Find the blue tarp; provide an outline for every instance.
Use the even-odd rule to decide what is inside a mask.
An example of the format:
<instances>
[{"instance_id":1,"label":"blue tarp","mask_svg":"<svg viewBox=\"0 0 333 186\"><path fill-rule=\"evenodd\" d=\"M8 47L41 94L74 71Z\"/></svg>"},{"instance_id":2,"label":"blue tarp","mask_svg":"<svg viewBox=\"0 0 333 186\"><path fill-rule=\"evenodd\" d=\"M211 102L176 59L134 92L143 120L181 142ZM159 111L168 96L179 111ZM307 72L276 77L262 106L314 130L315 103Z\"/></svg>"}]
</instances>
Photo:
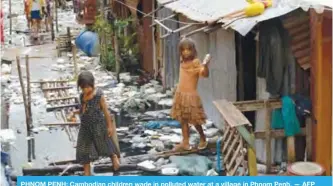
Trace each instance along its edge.
<instances>
[{"instance_id":1,"label":"blue tarp","mask_svg":"<svg viewBox=\"0 0 333 186\"><path fill-rule=\"evenodd\" d=\"M178 121L174 120L163 120L161 121L150 121L146 123L145 124L144 126L149 129L159 129L163 127L171 127L180 128L180 123Z\"/></svg>"}]
</instances>

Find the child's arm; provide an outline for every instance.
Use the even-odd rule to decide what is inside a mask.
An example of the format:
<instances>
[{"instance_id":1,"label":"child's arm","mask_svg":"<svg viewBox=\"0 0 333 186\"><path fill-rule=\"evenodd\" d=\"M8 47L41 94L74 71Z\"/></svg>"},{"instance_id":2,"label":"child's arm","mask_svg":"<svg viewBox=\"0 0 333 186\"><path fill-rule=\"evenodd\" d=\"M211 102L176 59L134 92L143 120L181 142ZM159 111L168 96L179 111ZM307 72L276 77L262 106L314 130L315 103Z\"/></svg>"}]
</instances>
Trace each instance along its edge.
<instances>
[{"instance_id":1,"label":"child's arm","mask_svg":"<svg viewBox=\"0 0 333 186\"><path fill-rule=\"evenodd\" d=\"M105 117L108 130L109 137L110 136L111 136L113 132L112 129L112 122L113 122L107 106L104 96L102 96L100 100L100 106L103 112Z\"/></svg>"},{"instance_id":2,"label":"child's arm","mask_svg":"<svg viewBox=\"0 0 333 186\"><path fill-rule=\"evenodd\" d=\"M200 76L203 77L209 77L209 69L207 64L203 64L201 69L200 72Z\"/></svg>"},{"instance_id":3,"label":"child's arm","mask_svg":"<svg viewBox=\"0 0 333 186\"><path fill-rule=\"evenodd\" d=\"M201 64L199 59L196 59L195 62L199 67L199 76L202 77L206 78L209 77L209 71L208 64L206 63Z\"/></svg>"}]
</instances>

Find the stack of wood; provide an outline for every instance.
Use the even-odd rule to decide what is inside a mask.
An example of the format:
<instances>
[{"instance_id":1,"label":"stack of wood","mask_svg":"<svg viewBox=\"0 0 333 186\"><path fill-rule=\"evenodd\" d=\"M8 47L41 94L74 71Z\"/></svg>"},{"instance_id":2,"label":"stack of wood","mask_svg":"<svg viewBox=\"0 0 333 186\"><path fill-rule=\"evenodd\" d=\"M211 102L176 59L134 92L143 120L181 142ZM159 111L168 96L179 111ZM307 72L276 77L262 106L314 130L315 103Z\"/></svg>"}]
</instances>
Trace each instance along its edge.
<instances>
[{"instance_id":1,"label":"stack of wood","mask_svg":"<svg viewBox=\"0 0 333 186\"><path fill-rule=\"evenodd\" d=\"M235 105L231 103L226 100L218 100L213 102L216 107L221 114L224 120L224 125L220 126L224 128L222 140L222 147L223 161L225 168L227 176L246 176L249 171L249 175L253 176L257 175L257 168L254 144L254 136L247 129L247 127L251 127L250 123L247 119ZM248 163L244 160L247 158L248 159Z\"/></svg>"}]
</instances>

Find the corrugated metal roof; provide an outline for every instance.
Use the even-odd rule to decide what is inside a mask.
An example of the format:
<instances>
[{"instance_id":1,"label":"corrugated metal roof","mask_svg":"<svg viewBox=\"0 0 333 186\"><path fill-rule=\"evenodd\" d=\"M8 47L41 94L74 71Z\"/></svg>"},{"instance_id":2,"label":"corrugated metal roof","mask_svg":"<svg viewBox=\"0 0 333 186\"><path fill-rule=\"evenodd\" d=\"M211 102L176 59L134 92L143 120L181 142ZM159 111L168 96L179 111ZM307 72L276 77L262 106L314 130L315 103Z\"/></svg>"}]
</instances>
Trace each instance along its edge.
<instances>
[{"instance_id":1,"label":"corrugated metal roof","mask_svg":"<svg viewBox=\"0 0 333 186\"><path fill-rule=\"evenodd\" d=\"M165 7L168 8L177 13L181 13L188 18L195 21L204 23L209 22L207 23L215 22L224 16L230 13L244 8L248 3L244 0L179 0L166 4ZM174 0L158 0L158 4L163 4Z\"/></svg>"},{"instance_id":2,"label":"corrugated metal roof","mask_svg":"<svg viewBox=\"0 0 333 186\"><path fill-rule=\"evenodd\" d=\"M305 2L310 4L311 5L316 5L314 6L319 5L326 6L332 8L333 8L333 1L331 0L291 0L293 1L297 1L295 2L300 3Z\"/></svg>"},{"instance_id":3,"label":"corrugated metal roof","mask_svg":"<svg viewBox=\"0 0 333 186\"><path fill-rule=\"evenodd\" d=\"M241 10L246 7L247 3L246 0L180 0L158 0L159 4L163 4L167 3L164 7L168 8L177 13L180 13L192 20L204 23L211 23L216 22L225 23L220 19L227 15L236 11ZM323 5L330 7L333 7L333 0L273 0L273 6L265 10L264 14L254 17L243 18L229 23L228 28L232 28L244 36L257 24L260 22L284 15L300 7L302 3L307 2L311 4L312 6Z\"/></svg>"},{"instance_id":4,"label":"corrugated metal roof","mask_svg":"<svg viewBox=\"0 0 333 186\"><path fill-rule=\"evenodd\" d=\"M273 6L267 9L266 9L264 13L258 16L253 17L249 17L241 19L239 19L231 23L228 27L229 27L235 30L244 36L257 24L260 22L267 20L284 15L298 8L299 7L293 6L289 6L284 3L281 1L277 0L273 0Z\"/></svg>"}]
</instances>

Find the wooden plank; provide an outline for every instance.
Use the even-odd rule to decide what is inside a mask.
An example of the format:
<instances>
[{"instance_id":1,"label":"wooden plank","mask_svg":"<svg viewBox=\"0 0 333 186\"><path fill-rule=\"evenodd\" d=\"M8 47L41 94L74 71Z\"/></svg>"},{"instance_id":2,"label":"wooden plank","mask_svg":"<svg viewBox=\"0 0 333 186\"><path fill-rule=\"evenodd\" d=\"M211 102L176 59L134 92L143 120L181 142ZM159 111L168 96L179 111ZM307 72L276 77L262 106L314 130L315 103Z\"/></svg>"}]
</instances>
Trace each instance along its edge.
<instances>
[{"instance_id":1,"label":"wooden plank","mask_svg":"<svg viewBox=\"0 0 333 186\"><path fill-rule=\"evenodd\" d=\"M166 31L172 33L172 30L159 21L155 19L154 22L156 23L162 27L166 30L168 30Z\"/></svg>"},{"instance_id":2,"label":"wooden plank","mask_svg":"<svg viewBox=\"0 0 333 186\"><path fill-rule=\"evenodd\" d=\"M241 164L244 160L244 156L242 155L236 158L238 159L234 160L236 161L234 168L230 171L230 175L233 176L236 174L237 170Z\"/></svg>"},{"instance_id":3,"label":"wooden plank","mask_svg":"<svg viewBox=\"0 0 333 186\"><path fill-rule=\"evenodd\" d=\"M52 87L42 88L42 91L47 91L56 90L71 89L74 87L70 86L65 86L63 87Z\"/></svg>"},{"instance_id":4,"label":"wooden plank","mask_svg":"<svg viewBox=\"0 0 333 186\"><path fill-rule=\"evenodd\" d=\"M294 136L290 136L288 137L287 138L287 157L288 155L287 159L288 163L294 163L296 159L295 143L295 138Z\"/></svg>"},{"instance_id":5,"label":"wooden plank","mask_svg":"<svg viewBox=\"0 0 333 186\"><path fill-rule=\"evenodd\" d=\"M217 100L219 101L214 101L214 103L217 108L222 115L223 117L231 127L234 127L244 125L251 125L247 118L231 103L225 100Z\"/></svg>"},{"instance_id":6,"label":"wooden plank","mask_svg":"<svg viewBox=\"0 0 333 186\"><path fill-rule=\"evenodd\" d=\"M291 18L287 20L285 20L284 28L289 29L293 28L298 27L305 24L309 24L310 20L308 16L302 16L301 18L297 17L298 18Z\"/></svg>"},{"instance_id":7,"label":"wooden plank","mask_svg":"<svg viewBox=\"0 0 333 186\"><path fill-rule=\"evenodd\" d=\"M312 122L310 117L307 117L305 121L305 126L306 124L305 128L306 136L306 149L307 159L311 160L312 158L312 140L313 142L312 134Z\"/></svg>"},{"instance_id":8,"label":"wooden plank","mask_svg":"<svg viewBox=\"0 0 333 186\"><path fill-rule=\"evenodd\" d=\"M47 83L67 83L71 81L69 80L34 80L36 81L31 81L31 83L42 83L40 84Z\"/></svg>"},{"instance_id":9,"label":"wooden plank","mask_svg":"<svg viewBox=\"0 0 333 186\"><path fill-rule=\"evenodd\" d=\"M173 14L169 16L159 20L157 21L162 22L168 19L170 19L176 16L178 14ZM156 23L151 24L150 27L154 26L158 23L154 22Z\"/></svg>"},{"instance_id":10,"label":"wooden plank","mask_svg":"<svg viewBox=\"0 0 333 186\"><path fill-rule=\"evenodd\" d=\"M292 43L291 49L292 47L292 52L294 52L300 49L304 48L308 48L310 44L309 41L305 40L305 41L300 42L293 44Z\"/></svg>"},{"instance_id":11,"label":"wooden plank","mask_svg":"<svg viewBox=\"0 0 333 186\"><path fill-rule=\"evenodd\" d=\"M47 107L46 110L48 112L52 112L58 110L60 110L64 108L74 107L78 109L79 108L79 104L70 104L66 105L60 105L52 107Z\"/></svg>"},{"instance_id":12,"label":"wooden plank","mask_svg":"<svg viewBox=\"0 0 333 186\"><path fill-rule=\"evenodd\" d=\"M235 134L235 130L233 129L231 129L231 131L227 139L222 139L226 142L224 142L225 144L222 150L222 152L225 152L227 149L229 144L232 139L232 138L236 137L233 135Z\"/></svg>"},{"instance_id":13,"label":"wooden plank","mask_svg":"<svg viewBox=\"0 0 333 186\"><path fill-rule=\"evenodd\" d=\"M177 33L181 31L190 27L194 26L194 24L188 24L175 30L173 30L173 33Z\"/></svg>"},{"instance_id":14,"label":"wooden plank","mask_svg":"<svg viewBox=\"0 0 333 186\"><path fill-rule=\"evenodd\" d=\"M237 129L237 130L244 140L247 142L248 146L249 146L254 149L255 149L255 138L253 137L252 136L250 132L244 127L246 126L239 126L235 128Z\"/></svg>"},{"instance_id":15,"label":"wooden plank","mask_svg":"<svg viewBox=\"0 0 333 186\"><path fill-rule=\"evenodd\" d=\"M299 27L294 28L289 30L289 35L292 37L297 36L301 31L301 33L310 29L308 24L305 24Z\"/></svg>"},{"instance_id":16,"label":"wooden plank","mask_svg":"<svg viewBox=\"0 0 333 186\"><path fill-rule=\"evenodd\" d=\"M267 105L268 108L276 109L277 108L281 108L282 104L280 99L271 99L267 100L257 100L243 101L233 102L234 105L242 112L251 111L255 111L263 109L265 109ZM266 106L265 104L266 102Z\"/></svg>"},{"instance_id":17,"label":"wooden plank","mask_svg":"<svg viewBox=\"0 0 333 186\"><path fill-rule=\"evenodd\" d=\"M297 35L292 38L292 42L295 43L305 40L305 39L309 40L310 34L309 27L308 30L301 33Z\"/></svg>"},{"instance_id":18,"label":"wooden plank","mask_svg":"<svg viewBox=\"0 0 333 186\"><path fill-rule=\"evenodd\" d=\"M227 151L224 156L225 156L226 159L228 159L231 154L231 153L234 149L236 144L237 144L238 140L238 138L234 138L230 146L229 146Z\"/></svg>"},{"instance_id":19,"label":"wooden plank","mask_svg":"<svg viewBox=\"0 0 333 186\"><path fill-rule=\"evenodd\" d=\"M208 26L204 26L202 27L197 29L185 34L181 35L182 38L187 37L188 37L195 34L203 31L207 29L208 28L210 27Z\"/></svg>"},{"instance_id":20,"label":"wooden plank","mask_svg":"<svg viewBox=\"0 0 333 186\"><path fill-rule=\"evenodd\" d=\"M273 129L275 130L271 130L270 134L271 138L277 139L280 138L284 138L286 137L284 133L284 130L282 129ZM255 138L258 139L264 139L266 138L265 133L267 132L263 131L256 131L255 133L254 131ZM305 128L301 128L301 132L300 133L295 135L296 136L306 136L306 130Z\"/></svg>"},{"instance_id":21,"label":"wooden plank","mask_svg":"<svg viewBox=\"0 0 333 186\"><path fill-rule=\"evenodd\" d=\"M231 167L234 162L241 151L243 147L242 146L239 142L239 144L237 148L234 153L234 154L231 159L230 161L228 161L228 160L224 158L224 161L229 162L230 162L231 163L227 164L226 168L228 169L226 170L230 170Z\"/></svg>"},{"instance_id":22,"label":"wooden plank","mask_svg":"<svg viewBox=\"0 0 333 186\"><path fill-rule=\"evenodd\" d=\"M49 126L60 126L58 127L67 126L78 126L81 124L77 122L66 122L62 123L45 123L40 125Z\"/></svg>"},{"instance_id":23,"label":"wooden plank","mask_svg":"<svg viewBox=\"0 0 333 186\"><path fill-rule=\"evenodd\" d=\"M64 100L77 99L77 97L75 96L72 96L68 97L61 97L55 98L47 99L47 102L58 101Z\"/></svg>"},{"instance_id":24,"label":"wooden plank","mask_svg":"<svg viewBox=\"0 0 333 186\"><path fill-rule=\"evenodd\" d=\"M255 149L252 148L248 146L247 148L248 168L249 176L256 176L258 175L257 166L257 161L256 156ZM254 136L255 135L251 134L251 137L254 138Z\"/></svg>"},{"instance_id":25,"label":"wooden plank","mask_svg":"<svg viewBox=\"0 0 333 186\"><path fill-rule=\"evenodd\" d=\"M311 50L309 49L311 48L307 48L299 50L298 50L294 52L294 57L298 58L297 59L302 57L306 57L309 56Z\"/></svg>"}]
</instances>

